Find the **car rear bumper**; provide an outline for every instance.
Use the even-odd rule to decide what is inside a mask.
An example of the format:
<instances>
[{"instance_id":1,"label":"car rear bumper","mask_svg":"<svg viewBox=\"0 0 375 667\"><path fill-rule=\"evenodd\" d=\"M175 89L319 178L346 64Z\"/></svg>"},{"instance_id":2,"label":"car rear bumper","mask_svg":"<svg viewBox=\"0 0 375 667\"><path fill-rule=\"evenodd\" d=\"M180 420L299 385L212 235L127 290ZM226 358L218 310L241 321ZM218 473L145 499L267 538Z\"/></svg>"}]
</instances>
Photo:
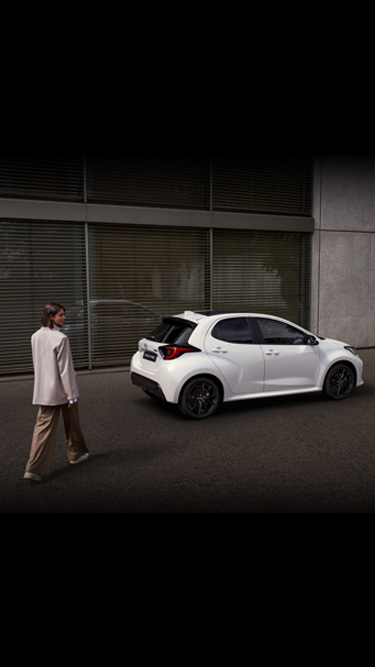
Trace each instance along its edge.
<instances>
[{"instance_id":1,"label":"car rear bumper","mask_svg":"<svg viewBox=\"0 0 375 667\"><path fill-rule=\"evenodd\" d=\"M152 380L137 373L131 372L131 380L134 385L141 388L148 393L153 395L163 400L166 400L162 389L158 383Z\"/></svg>"}]
</instances>

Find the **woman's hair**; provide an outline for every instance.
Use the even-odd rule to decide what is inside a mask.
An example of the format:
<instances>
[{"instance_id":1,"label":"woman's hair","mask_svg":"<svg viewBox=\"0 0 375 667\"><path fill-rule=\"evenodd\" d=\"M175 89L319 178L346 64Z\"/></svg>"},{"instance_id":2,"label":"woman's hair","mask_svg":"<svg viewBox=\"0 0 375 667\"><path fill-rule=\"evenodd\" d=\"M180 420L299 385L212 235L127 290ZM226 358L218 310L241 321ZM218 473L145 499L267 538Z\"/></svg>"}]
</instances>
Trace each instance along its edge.
<instances>
[{"instance_id":1,"label":"woman's hair","mask_svg":"<svg viewBox=\"0 0 375 667\"><path fill-rule=\"evenodd\" d=\"M54 325L50 317L51 315L54 316L61 310L65 311L65 307L60 304L56 303L50 303L45 306L42 314L41 323L41 327L48 327L52 329Z\"/></svg>"}]
</instances>

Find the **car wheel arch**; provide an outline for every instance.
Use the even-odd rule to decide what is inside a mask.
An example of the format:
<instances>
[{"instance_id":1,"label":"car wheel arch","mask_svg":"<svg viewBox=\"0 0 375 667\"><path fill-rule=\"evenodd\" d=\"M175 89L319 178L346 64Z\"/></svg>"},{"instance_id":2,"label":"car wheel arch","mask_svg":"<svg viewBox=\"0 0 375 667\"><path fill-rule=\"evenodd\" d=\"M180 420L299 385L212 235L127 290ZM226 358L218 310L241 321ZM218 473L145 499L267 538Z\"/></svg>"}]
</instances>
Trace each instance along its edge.
<instances>
[{"instance_id":1,"label":"car wheel arch","mask_svg":"<svg viewBox=\"0 0 375 667\"><path fill-rule=\"evenodd\" d=\"M337 361L330 366L325 375L322 389L325 396L331 399L338 400L342 400L350 395L352 391L357 385L357 372L355 366L349 361L345 360ZM334 378L334 372L336 368L339 369L346 369L352 373L353 377L353 385L349 384L347 391L341 394L341 389L345 387L345 379L343 376L341 380L344 384L337 388L332 386L331 382Z\"/></svg>"},{"instance_id":2,"label":"car wheel arch","mask_svg":"<svg viewBox=\"0 0 375 667\"><path fill-rule=\"evenodd\" d=\"M216 383L217 386L220 392L220 402L222 403L224 400L225 393L223 384L219 378L211 373L202 372L193 375L186 380L182 386L179 391L178 398L178 402L179 402L185 388L188 384L194 380L197 380L201 378L206 378Z\"/></svg>"},{"instance_id":3,"label":"car wheel arch","mask_svg":"<svg viewBox=\"0 0 375 667\"><path fill-rule=\"evenodd\" d=\"M357 370L354 364L349 360L345 359L340 359L342 360L335 360L329 368L325 369L325 371L323 381L323 386L324 386L326 379L328 375L332 370L334 368L337 366L343 365L349 367L352 371L354 373L355 385L356 387L358 379Z\"/></svg>"}]
</instances>

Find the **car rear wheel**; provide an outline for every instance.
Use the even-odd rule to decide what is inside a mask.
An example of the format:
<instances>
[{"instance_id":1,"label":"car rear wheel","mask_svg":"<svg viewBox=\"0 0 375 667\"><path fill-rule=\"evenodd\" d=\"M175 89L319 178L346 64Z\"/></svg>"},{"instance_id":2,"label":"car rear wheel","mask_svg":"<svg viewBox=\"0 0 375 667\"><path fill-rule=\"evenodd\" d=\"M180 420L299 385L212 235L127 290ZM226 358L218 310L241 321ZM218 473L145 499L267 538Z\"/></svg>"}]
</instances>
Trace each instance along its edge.
<instances>
[{"instance_id":1,"label":"car rear wheel","mask_svg":"<svg viewBox=\"0 0 375 667\"><path fill-rule=\"evenodd\" d=\"M219 407L221 399L221 394L218 386L215 381L207 377L199 377L189 381L182 391L179 402L179 408L183 415L192 419L204 419L212 416Z\"/></svg>"},{"instance_id":2,"label":"car rear wheel","mask_svg":"<svg viewBox=\"0 0 375 667\"><path fill-rule=\"evenodd\" d=\"M330 398L336 400L342 400L348 397L355 385L355 375L352 369L347 364L336 364L328 373L325 381L324 390L326 395Z\"/></svg>"}]
</instances>

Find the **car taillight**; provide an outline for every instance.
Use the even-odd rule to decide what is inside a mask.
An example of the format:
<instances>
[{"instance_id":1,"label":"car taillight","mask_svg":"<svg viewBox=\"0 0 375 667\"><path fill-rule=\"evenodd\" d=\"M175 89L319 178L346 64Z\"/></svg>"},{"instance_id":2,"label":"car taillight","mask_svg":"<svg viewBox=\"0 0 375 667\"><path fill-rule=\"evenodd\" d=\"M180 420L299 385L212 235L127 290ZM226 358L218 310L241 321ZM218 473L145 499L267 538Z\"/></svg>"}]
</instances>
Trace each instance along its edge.
<instances>
[{"instance_id":1,"label":"car taillight","mask_svg":"<svg viewBox=\"0 0 375 667\"><path fill-rule=\"evenodd\" d=\"M165 360L172 360L178 358L187 353L200 352L201 350L192 346L185 347L177 346L164 346L158 349L160 353Z\"/></svg>"}]
</instances>

